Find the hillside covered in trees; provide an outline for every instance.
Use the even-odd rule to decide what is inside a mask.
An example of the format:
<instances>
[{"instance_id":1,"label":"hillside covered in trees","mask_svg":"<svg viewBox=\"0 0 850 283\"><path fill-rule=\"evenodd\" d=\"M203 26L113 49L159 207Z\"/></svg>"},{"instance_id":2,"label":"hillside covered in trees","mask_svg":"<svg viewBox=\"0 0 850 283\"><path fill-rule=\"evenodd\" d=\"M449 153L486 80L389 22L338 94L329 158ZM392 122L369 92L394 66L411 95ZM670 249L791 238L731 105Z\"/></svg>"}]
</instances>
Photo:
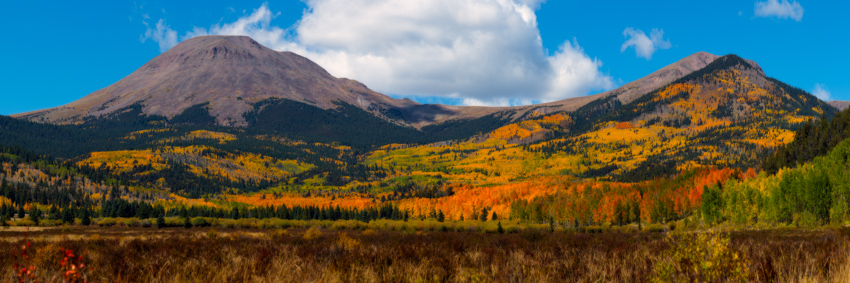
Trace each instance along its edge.
<instances>
[{"instance_id":1,"label":"hillside covered in trees","mask_svg":"<svg viewBox=\"0 0 850 283\"><path fill-rule=\"evenodd\" d=\"M454 120L417 129L375 116L361 108L341 103L331 110L281 98L258 101L244 116L247 127L217 126L207 104L198 104L173 117L146 115L140 103L73 125L48 125L0 116L2 203L7 220L42 213L50 220L115 217L141 219L163 217L265 218L339 220L401 219L482 220L509 219L569 227L686 221L683 225L720 222L751 223L829 223L846 219L838 199L841 194L841 177L824 163L841 169L840 146L847 133L847 112L840 112L810 94L766 76L757 65L731 54L648 93L624 101L616 95L602 96L573 111L530 111L515 121L516 113L508 111L466 120Z\"/></svg>"}]
</instances>

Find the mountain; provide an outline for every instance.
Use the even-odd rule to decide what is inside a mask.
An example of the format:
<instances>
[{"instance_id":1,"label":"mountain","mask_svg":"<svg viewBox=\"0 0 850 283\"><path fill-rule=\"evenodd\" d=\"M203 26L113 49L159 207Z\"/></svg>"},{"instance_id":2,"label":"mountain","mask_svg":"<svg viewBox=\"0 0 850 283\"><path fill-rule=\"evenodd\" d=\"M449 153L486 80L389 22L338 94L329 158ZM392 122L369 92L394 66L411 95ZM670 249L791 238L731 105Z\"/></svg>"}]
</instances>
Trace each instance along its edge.
<instances>
[{"instance_id":1,"label":"mountain","mask_svg":"<svg viewBox=\"0 0 850 283\"><path fill-rule=\"evenodd\" d=\"M835 108L804 91L767 76L757 64L734 55L727 55L716 59L707 66L626 104L614 99L600 99L570 114L576 121L575 130L588 132L582 136L598 141L606 141L597 137L603 134L635 140L630 143L607 138L609 146L628 145L633 148L641 145L641 150L623 152L626 162L609 162L604 166L617 169L621 180L643 179L661 173L672 174L683 169L704 166L733 167L742 168L757 167L768 153L792 140L794 131L808 121L825 116L830 117L838 113Z\"/></svg>"},{"instance_id":2,"label":"mountain","mask_svg":"<svg viewBox=\"0 0 850 283\"><path fill-rule=\"evenodd\" d=\"M642 78L610 91L588 96L572 98L541 104L540 107L546 107L550 112L565 111L574 111L592 101L608 97L615 96L621 103L626 104L656 89L683 77L695 71L705 67L719 57L719 56L704 52L697 52L674 63L666 66Z\"/></svg>"},{"instance_id":3,"label":"mountain","mask_svg":"<svg viewBox=\"0 0 850 283\"><path fill-rule=\"evenodd\" d=\"M850 101L829 101L828 103L832 106L840 110L843 110L848 108L849 105L850 107Z\"/></svg>"},{"instance_id":4,"label":"mountain","mask_svg":"<svg viewBox=\"0 0 850 283\"><path fill-rule=\"evenodd\" d=\"M766 208L768 214L747 212L734 218L744 223L778 211L764 221L794 223L802 206L785 200L812 193L821 199L844 183L850 125L850 110L842 112L804 91L769 77L757 63L733 55L717 56L700 51L639 80L601 94L534 105L514 107L471 107L422 104L383 96L354 81L332 77L320 67L295 54L270 50L245 37L203 37L185 41L115 84L66 106L0 119L0 192L18 206L36 202L38 207L62 207L81 202L102 217L150 217L151 202L172 209L193 205L218 208L214 214L205 208L189 208L193 216L226 216L232 210L240 217L271 216L271 206L301 211L299 219L334 219L321 211L355 208L399 216L398 212L425 219L445 212L447 219L498 219L519 219L575 225L596 225L667 222L683 218L698 224L707 207L701 204L704 191L728 212L741 207ZM829 205L819 205L817 221L827 222ZM756 173L760 169L771 172L811 162L772 176ZM130 207L146 212L133 214Z\"/></svg>"},{"instance_id":5,"label":"mountain","mask_svg":"<svg viewBox=\"0 0 850 283\"><path fill-rule=\"evenodd\" d=\"M239 36L203 36L187 40L153 59L128 76L113 84L67 105L55 108L17 115L28 120L56 123L75 123L86 117L109 114L139 103L144 114L171 117L178 115L193 106L206 104L207 109L218 125L233 126L247 126L243 114L254 109L253 105L260 101L271 98L285 99L325 109L336 108L339 101L376 113L388 108L404 108L417 104L413 101L393 99L370 90L364 85L352 80L335 78L310 60L290 52L277 52L261 45L249 37Z\"/></svg>"},{"instance_id":6,"label":"mountain","mask_svg":"<svg viewBox=\"0 0 850 283\"><path fill-rule=\"evenodd\" d=\"M748 169L760 166L764 158L780 147L792 141L797 129L823 116L831 117L837 113L835 108L800 89L788 85L767 76L755 62L731 55L716 58L705 66L648 91L627 92L628 87L597 96L591 101L578 103L576 110L540 115L501 127L491 132L466 141L373 151L367 159L367 164L395 164L427 173L443 172L443 178L454 182L480 184L501 183L566 175L589 179L614 180L631 182L675 175L691 169L708 167Z\"/></svg>"},{"instance_id":7,"label":"mountain","mask_svg":"<svg viewBox=\"0 0 850 283\"><path fill-rule=\"evenodd\" d=\"M536 115L575 110L587 103L601 97L615 96L626 102L705 66L718 56L702 52L687 57L641 79L614 90L591 96L573 98L537 105L510 107L476 107L441 105L422 105L407 99L394 99L373 91L357 81L334 77L310 60L290 52L278 52L265 47L248 37L240 36L203 36L187 40L151 60L120 81L64 106L14 115L30 121L57 124L96 124L105 120L121 120L129 131L168 125L223 126L242 127L279 134L294 139L364 146L392 143L425 143L466 138L481 132L488 132L506 124Z\"/></svg>"},{"instance_id":8,"label":"mountain","mask_svg":"<svg viewBox=\"0 0 850 283\"><path fill-rule=\"evenodd\" d=\"M683 170L711 166L741 168L757 167L766 155L793 139L794 131L810 120L834 115L838 110L805 92L768 77L756 63L734 55L718 56L703 52L696 53L629 84L605 93L535 105L512 107L471 107L422 104L390 98L351 80L334 78L317 65L298 55L270 50L245 37L214 37L189 39L157 57L117 83L66 106L18 115L21 119L0 117L0 145L25 145L37 154L51 154L94 172L93 180L115 179L128 186L151 187L197 196L232 190L251 192L271 187L289 191L312 190L348 191L399 185L398 178L420 178L428 183L496 184L566 175L582 178L635 181L676 174Z\"/></svg>"},{"instance_id":9,"label":"mountain","mask_svg":"<svg viewBox=\"0 0 850 283\"><path fill-rule=\"evenodd\" d=\"M341 104L348 104L400 125L408 125L419 128L450 121L454 122L475 119L489 115L505 116L511 120L517 120L532 112L544 113L574 110L588 102L600 97L616 95L625 102L705 66L718 56L702 52L692 55L634 82L609 92L591 96L574 98L537 105L513 107L473 107L438 105L422 105L407 99L394 99L373 91L356 81L334 77L312 61L291 52L277 52L265 47L248 37L240 36L203 36L187 40L151 60L134 72L116 83L64 106L15 115L32 121L65 124L79 123L88 119L126 110L135 105L141 106L142 114L172 118L190 110L189 114L206 111L209 115L201 115L204 122L214 119L214 125L249 127L245 114L266 106L270 100L285 100L301 103L324 110L335 109Z\"/></svg>"}]
</instances>

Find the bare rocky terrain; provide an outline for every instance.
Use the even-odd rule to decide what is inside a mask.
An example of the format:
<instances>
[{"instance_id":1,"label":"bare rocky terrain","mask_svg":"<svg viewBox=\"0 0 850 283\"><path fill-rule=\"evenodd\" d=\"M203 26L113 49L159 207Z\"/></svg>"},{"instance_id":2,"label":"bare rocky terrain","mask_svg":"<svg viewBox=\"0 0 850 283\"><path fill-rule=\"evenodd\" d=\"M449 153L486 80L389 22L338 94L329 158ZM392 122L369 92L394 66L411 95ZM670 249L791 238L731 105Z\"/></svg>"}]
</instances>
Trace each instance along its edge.
<instances>
[{"instance_id":1,"label":"bare rocky terrain","mask_svg":"<svg viewBox=\"0 0 850 283\"><path fill-rule=\"evenodd\" d=\"M850 101L829 101L828 103L834 107L840 110L843 110L849 107L850 105Z\"/></svg>"}]
</instances>

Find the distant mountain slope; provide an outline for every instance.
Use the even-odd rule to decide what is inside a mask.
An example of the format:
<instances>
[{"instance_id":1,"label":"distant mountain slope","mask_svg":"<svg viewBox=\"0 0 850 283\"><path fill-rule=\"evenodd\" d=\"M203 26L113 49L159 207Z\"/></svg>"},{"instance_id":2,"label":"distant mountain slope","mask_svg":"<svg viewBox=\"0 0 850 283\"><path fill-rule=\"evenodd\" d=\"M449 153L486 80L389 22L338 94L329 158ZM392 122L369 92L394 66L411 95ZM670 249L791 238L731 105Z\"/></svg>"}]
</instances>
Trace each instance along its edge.
<instances>
[{"instance_id":1,"label":"distant mountain slope","mask_svg":"<svg viewBox=\"0 0 850 283\"><path fill-rule=\"evenodd\" d=\"M425 146L376 150L367 160L367 164L396 164L426 172L452 172L442 177L459 182L482 183L501 183L532 178L562 175L628 181L638 181L675 174L687 169L710 166L739 168L758 167L765 156L793 139L795 130L811 120L835 115L836 109L808 93L766 76L758 64L729 54L716 59L706 66L639 96L617 95L600 96L574 111L536 116L524 121L507 125L487 134L463 142L434 144Z\"/></svg>"},{"instance_id":2,"label":"distant mountain slope","mask_svg":"<svg viewBox=\"0 0 850 283\"><path fill-rule=\"evenodd\" d=\"M825 115L829 117L838 112L835 108L800 89L789 86L777 80L765 76L764 71L752 62L733 55L728 55L717 59L709 65L649 94L624 105L618 100L599 100L570 115L577 121L574 129L579 132L588 132L582 136L598 143L606 139L597 138L602 135L617 137L633 136L632 132L649 131L647 136L632 142L630 146L644 144L643 148L637 151L639 158L632 153L624 156L629 162L623 164L611 163L607 165L615 165L624 180L641 179L654 174L646 171L674 173L681 169L697 166L744 167L758 166L763 156L777 147L792 141L794 130L805 122ZM603 143L624 144L615 138ZM647 170L648 165L657 168Z\"/></svg>"},{"instance_id":3,"label":"distant mountain slope","mask_svg":"<svg viewBox=\"0 0 850 283\"><path fill-rule=\"evenodd\" d=\"M839 110L844 110L848 108L849 105L850 107L850 101L829 101L828 103Z\"/></svg>"},{"instance_id":4,"label":"distant mountain slope","mask_svg":"<svg viewBox=\"0 0 850 283\"><path fill-rule=\"evenodd\" d=\"M715 60L718 56L704 52L698 52L664 67L644 77L613 90L597 94L571 98L541 104L504 108L500 109L511 109L515 110L515 119L526 117L534 113L541 114L553 113L567 111L569 112L574 111L597 99L615 96L624 104L640 97L658 88L670 83L706 66Z\"/></svg>"}]
</instances>

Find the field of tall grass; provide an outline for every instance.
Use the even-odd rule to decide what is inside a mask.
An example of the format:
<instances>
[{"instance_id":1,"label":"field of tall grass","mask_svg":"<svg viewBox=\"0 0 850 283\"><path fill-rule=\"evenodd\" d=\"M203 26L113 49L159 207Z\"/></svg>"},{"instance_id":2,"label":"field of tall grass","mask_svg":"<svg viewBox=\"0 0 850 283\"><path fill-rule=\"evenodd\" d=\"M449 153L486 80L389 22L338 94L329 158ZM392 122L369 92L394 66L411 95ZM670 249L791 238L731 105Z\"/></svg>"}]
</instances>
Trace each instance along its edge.
<instances>
[{"instance_id":1,"label":"field of tall grass","mask_svg":"<svg viewBox=\"0 0 850 283\"><path fill-rule=\"evenodd\" d=\"M41 228L27 231L22 227L0 230L0 281L7 282L29 279L40 282L60 282L78 279L93 282L695 282L848 282L850 278L850 229L756 231L750 232L691 232L683 233L629 232L577 233L531 228L499 232L439 229L363 229L357 230L314 227L279 229L180 228L92 227L71 226L63 228Z\"/></svg>"}]
</instances>

